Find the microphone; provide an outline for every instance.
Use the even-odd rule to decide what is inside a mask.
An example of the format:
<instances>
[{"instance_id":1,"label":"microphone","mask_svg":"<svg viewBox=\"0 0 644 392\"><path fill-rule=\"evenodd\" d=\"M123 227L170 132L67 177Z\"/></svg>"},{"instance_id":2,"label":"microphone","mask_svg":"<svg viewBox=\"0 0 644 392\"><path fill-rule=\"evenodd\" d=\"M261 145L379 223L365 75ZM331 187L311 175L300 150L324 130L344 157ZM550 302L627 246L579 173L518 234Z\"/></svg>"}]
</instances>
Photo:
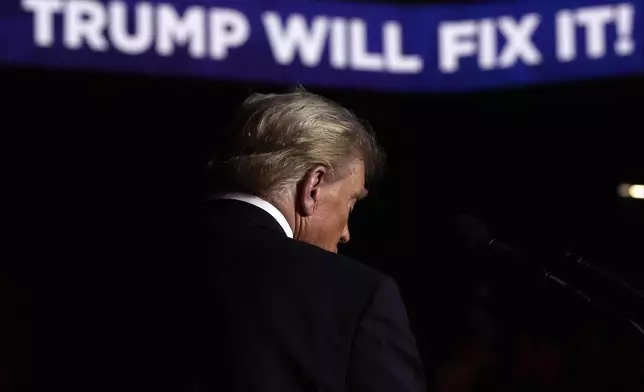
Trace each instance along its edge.
<instances>
[{"instance_id":1,"label":"microphone","mask_svg":"<svg viewBox=\"0 0 644 392\"><path fill-rule=\"evenodd\" d=\"M480 221L470 215L462 214L457 217L457 222L460 232L464 237L469 248L477 250L484 249L495 254L501 254L508 255L527 260L533 263L530 256L513 248L499 240L489 232L486 226Z\"/></svg>"},{"instance_id":2,"label":"microphone","mask_svg":"<svg viewBox=\"0 0 644 392\"><path fill-rule=\"evenodd\" d=\"M539 268L546 277L562 286L570 287L569 283L556 276L545 266L554 265L551 261L536 257L516 249L501 241L490 233L485 225L480 221L468 215L463 214L458 216L457 220L460 231L464 236L470 247L474 249L483 249L495 255L512 258L534 268ZM644 294L620 277L603 269L579 256L566 252L561 259L560 268L566 268L580 270L582 274L588 275L598 279L606 285L625 293L633 299L644 302ZM573 272L578 278L582 276ZM577 295L584 293L578 290ZM584 294L584 298L588 301L588 297Z\"/></svg>"},{"instance_id":3,"label":"microphone","mask_svg":"<svg viewBox=\"0 0 644 392\"><path fill-rule=\"evenodd\" d=\"M595 290L593 294L600 292L602 296L602 302L597 301L584 291L568 281L556 275L543 265L553 264L542 258L538 258L524 252L515 249L491 235L483 223L468 215L460 215L457 220L461 233L469 244L470 248L477 249L483 249L493 255L509 259L516 264L532 267L550 282L554 282L557 286L572 294L587 304L613 317L624 320L642 336L644 336L644 330L634 318L644 319L642 314L644 294L634 288L618 276L607 272L594 265L580 257L573 256L568 253L562 259L569 266L579 268L585 273L589 273L600 281L619 289L621 295L615 296L607 292L611 290L599 290L596 284L589 285ZM607 306L605 302L610 302L613 306ZM579 278L579 274L571 273ZM608 286L604 284L599 286Z\"/></svg>"}]
</instances>

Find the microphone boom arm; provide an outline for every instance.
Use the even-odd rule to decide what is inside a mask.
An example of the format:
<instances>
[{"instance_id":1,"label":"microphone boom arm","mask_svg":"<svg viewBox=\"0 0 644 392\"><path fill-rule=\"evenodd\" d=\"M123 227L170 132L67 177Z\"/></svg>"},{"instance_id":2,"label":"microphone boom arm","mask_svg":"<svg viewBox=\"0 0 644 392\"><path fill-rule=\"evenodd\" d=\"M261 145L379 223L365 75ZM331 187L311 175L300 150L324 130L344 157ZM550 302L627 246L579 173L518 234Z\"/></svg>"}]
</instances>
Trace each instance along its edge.
<instances>
[{"instance_id":1,"label":"microphone boom arm","mask_svg":"<svg viewBox=\"0 0 644 392\"><path fill-rule=\"evenodd\" d=\"M557 284L558 286L571 293L588 304L596 307L616 318L624 319L644 338L644 329L630 317L614 310L614 309L598 302L591 298L588 294L577 287L555 275L550 271L542 267L542 272L545 278Z\"/></svg>"}]
</instances>

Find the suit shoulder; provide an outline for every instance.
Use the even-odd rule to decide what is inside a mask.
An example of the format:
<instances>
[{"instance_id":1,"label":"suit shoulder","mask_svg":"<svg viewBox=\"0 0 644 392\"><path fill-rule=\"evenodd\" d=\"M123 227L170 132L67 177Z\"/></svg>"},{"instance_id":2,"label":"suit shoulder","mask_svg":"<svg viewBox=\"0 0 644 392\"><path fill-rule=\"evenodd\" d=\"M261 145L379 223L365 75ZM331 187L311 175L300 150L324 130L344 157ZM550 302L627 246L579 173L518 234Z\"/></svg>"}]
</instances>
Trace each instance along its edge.
<instances>
[{"instance_id":1,"label":"suit shoulder","mask_svg":"<svg viewBox=\"0 0 644 392\"><path fill-rule=\"evenodd\" d=\"M346 256L333 253L322 249L316 246L306 243L285 238L288 242L285 247L284 257L293 260L294 262L303 264L322 276L330 276L336 279L339 279L338 283L343 282L351 284L358 284L369 287L372 291L384 281L391 279L383 273L358 261Z\"/></svg>"}]
</instances>

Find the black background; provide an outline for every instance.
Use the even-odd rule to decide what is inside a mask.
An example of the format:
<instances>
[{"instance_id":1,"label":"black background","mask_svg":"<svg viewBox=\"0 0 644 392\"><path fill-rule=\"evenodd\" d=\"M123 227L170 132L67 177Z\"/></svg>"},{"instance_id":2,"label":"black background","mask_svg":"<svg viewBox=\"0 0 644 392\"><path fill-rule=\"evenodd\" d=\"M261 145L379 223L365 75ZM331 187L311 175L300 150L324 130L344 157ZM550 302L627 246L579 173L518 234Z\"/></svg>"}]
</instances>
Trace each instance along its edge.
<instances>
[{"instance_id":1,"label":"black background","mask_svg":"<svg viewBox=\"0 0 644 392\"><path fill-rule=\"evenodd\" d=\"M553 342L564 353L569 390L603 386L609 390L636 390L633 378L641 340L622 322L606 318L561 293L487 263L484 258L467 252L453 230L454 216L463 211L487 221L505 240L538 254L571 249L623 275L642 287L644 209L640 201L620 199L615 191L620 182L644 183L644 135L641 121L644 98L644 77L636 76L619 79L571 82L545 86L464 94L388 94L371 91L342 91L306 86L349 107L373 126L389 156L387 175L351 218L352 241L342 251L395 277L400 285L431 381L441 368L456 362L469 342L491 342L500 363L478 386L486 390L526 388L527 382L509 376L517 339L524 335ZM111 333L102 323L105 314L120 314L128 266L119 264L119 257L141 236L170 225L205 196L204 165L237 106L251 92L281 92L290 87L248 83L5 67L0 68L0 91L4 104L2 115L5 208L4 221L9 233L5 259L8 293L22 300L7 305L11 347L5 360L12 369L29 369L32 328L38 329L38 320L66 320L51 309L86 309L85 313L69 316L82 323L72 331L89 338ZM28 370L10 373L11 382L30 379ZM61 323L47 337L66 329Z\"/></svg>"}]
</instances>

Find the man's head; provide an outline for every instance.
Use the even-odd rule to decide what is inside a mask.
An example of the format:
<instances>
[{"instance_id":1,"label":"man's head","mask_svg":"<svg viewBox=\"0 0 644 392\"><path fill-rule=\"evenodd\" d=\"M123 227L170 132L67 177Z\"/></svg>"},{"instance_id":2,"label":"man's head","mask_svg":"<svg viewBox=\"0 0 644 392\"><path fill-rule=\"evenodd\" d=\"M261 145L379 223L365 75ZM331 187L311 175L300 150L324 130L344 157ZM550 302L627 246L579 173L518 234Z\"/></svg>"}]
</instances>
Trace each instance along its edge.
<instances>
[{"instance_id":1,"label":"man's head","mask_svg":"<svg viewBox=\"0 0 644 392\"><path fill-rule=\"evenodd\" d=\"M356 202L366 195L365 182L377 175L382 166L384 158L371 131L348 110L327 99L301 90L292 93L263 95L253 94L242 105L231 130L229 141L211 164L218 174L217 181L229 191L247 192L263 198L274 204L285 216L293 229L295 238L335 252L338 243L349 241L348 216Z\"/></svg>"}]
</instances>

